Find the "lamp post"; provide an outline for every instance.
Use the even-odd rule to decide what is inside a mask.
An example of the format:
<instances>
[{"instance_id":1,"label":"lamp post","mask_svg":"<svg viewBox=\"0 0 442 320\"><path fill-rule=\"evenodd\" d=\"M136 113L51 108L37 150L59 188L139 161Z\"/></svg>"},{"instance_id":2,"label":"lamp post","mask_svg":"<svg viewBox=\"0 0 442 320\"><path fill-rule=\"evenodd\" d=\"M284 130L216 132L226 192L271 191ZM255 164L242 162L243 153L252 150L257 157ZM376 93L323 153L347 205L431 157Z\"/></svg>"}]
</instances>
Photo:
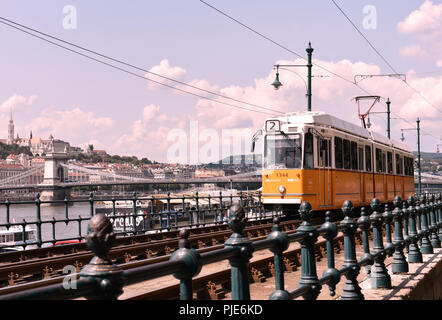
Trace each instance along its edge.
<instances>
[{"instance_id":1,"label":"lamp post","mask_svg":"<svg viewBox=\"0 0 442 320\"><path fill-rule=\"evenodd\" d=\"M385 112L369 112L368 111L367 116L371 113L372 114L387 114L387 136L390 140L390 132L391 134L390 126L391 118L390 113L391 115L390 108L390 101L388 97L386 102L387 106L387 111ZM370 121L370 118L368 118L367 126L369 129L371 125Z\"/></svg>"},{"instance_id":2,"label":"lamp post","mask_svg":"<svg viewBox=\"0 0 442 320\"><path fill-rule=\"evenodd\" d=\"M311 109L311 99L312 95L311 84L312 72L311 74L312 64L312 53L314 49L311 47L311 43L309 41L309 46L306 50L308 57L307 61L307 65L274 65L277 69L275 81L271 84L277 91L282 85L282 84L279 79L279 67L307 67L308 69L307 93L307 109L310 113Z\"/></svg>"},{"instance_id":3,"label":"lamp post","mask_svg":"<svg viewBox=\"0 0 442 320\"><path fill-rule=\"evenodd\" d=\"M404 130L417 130L417 137L418 155L417 153L418 161L418 192L421 193L421 165L420 160L421 156L420 151L420 121L418 117L416 123L417 123L417 127L415 128L411 128L401 129L401 140L404 141L405 139L403 133Z\"/></svg>"}]
</instances>

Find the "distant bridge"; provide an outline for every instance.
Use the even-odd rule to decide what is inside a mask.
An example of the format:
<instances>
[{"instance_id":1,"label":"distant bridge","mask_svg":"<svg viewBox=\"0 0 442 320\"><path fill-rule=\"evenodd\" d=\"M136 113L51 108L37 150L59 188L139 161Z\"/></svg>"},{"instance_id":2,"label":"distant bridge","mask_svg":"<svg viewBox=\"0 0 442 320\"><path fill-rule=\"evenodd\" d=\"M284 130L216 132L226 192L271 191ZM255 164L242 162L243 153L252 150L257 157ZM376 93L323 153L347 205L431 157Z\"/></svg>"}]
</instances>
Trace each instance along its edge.
<instances>
[{"instance_id":1,"label":"distant bridge","mask_svg":"<svg viewBox=\"0 0 442 320\"><path fill-rule=\"evenodd\" d=\"M63 153L54 153L45 156L45 165L34 167L26 171L2 180L0 180L0 190L27 189L41 189L43 190L52 188L67 189L74 187L118 185L135 185L158 184L191 184L236 183L257 183L261 182L261 170L228 176L201 178L180 178L160 179L136 177L108 172L98 169L92 169L67 162L67 155ZM421 183L423 188L442 188L442 177L426 173L422 173ZM415 175L415 183L417 187L417 178Z\"/></svg>"},{"instance_id":2,"label":"distant bridge","mask_svg":"<svg viewBox=\"0 0 442 320\"><path fill-rule=\"evenodd\" d=\"M66 162L67 158L65 154L56 154L45 157L45 165L35 167L16 175L0 180L0 190L25 189L67 188L87 186L128 185L159 184L196 184L219 183L256 183L261 181L261 171L255 171L228 176L199 178L180 178L160 179L135 177L127 175L117 174L96 169L87 168L74 164Z\"/></svg>"}]
</instances>

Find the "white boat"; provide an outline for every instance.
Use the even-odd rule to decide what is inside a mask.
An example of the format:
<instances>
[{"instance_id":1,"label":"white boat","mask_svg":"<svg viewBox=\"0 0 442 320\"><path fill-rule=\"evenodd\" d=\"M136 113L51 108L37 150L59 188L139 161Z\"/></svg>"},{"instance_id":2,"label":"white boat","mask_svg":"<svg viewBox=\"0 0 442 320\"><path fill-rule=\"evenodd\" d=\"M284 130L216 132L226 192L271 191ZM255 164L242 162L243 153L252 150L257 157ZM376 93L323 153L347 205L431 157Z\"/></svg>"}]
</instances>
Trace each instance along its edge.
<instances>
[{"instance_id":1,"label":"white boat","mask_svg":"<svg viewBox=\"0 0 442 320\"><path fill-rule=\"evenodd\" d=\"M36 244L36 239L35 232L36 230L26 226L23 233L23 226L13 226L8 229L4 230L0 230L0 252L17 251L24 250L24 246L26 243L26 246ZM22 238L24 234L25 239Z\"/></svg>"}]
</instances>

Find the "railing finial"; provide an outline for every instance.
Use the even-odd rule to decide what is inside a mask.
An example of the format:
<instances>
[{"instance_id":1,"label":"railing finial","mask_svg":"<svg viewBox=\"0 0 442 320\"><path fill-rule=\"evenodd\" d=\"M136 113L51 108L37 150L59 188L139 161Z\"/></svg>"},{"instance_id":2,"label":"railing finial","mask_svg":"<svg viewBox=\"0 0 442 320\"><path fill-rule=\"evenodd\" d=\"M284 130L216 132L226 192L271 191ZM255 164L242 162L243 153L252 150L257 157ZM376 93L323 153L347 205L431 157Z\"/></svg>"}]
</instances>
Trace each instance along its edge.
<instances>
[{"instance_id":1,"label":"railing finial","mask_svg":"<svg viewBox=\"0 0 442 320\"><path fill-rule=\"evenodd\" d=\"M97 285L97 288L93 294L87 296L88 299L115 299L123 292L122 289L124 283L123 278L123 270L112 262L107 255L112 246L115 236L115 235L111 221L103 214L96 214L90 220L88 228L88 234L86 237L86 241L88 246L94 254L94 256L88 264L81 270L80 275L81 278L89 278L96 281Z\"/></svg>"}]
</instances>

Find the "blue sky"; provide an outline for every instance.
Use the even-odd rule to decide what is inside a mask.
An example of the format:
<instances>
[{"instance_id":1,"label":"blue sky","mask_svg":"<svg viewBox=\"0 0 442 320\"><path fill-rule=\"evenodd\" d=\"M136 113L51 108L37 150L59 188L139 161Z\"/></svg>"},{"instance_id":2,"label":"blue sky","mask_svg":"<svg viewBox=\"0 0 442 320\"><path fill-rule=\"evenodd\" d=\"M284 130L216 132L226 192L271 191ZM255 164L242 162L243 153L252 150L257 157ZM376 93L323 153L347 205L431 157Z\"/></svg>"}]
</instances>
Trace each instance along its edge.
<instances>
[{"instance_id":1,"label":"blue sky","mask_svg":"<svg viewBox=\"0 0 442 320\"><path fill-rule=\"evenodd\" d=\"M209 127L207 113L200 111L204 104L195 97L174 93L168 88L148 88L147 82L85 59L0 24L0 40L2 44L0 52L0 130L6 135L8 112L6 106L12 105L16 127L21 136L27 136L32 129L35 136L45 137L50 133L75 145L91 142L113 154L133 154L160 160L165 159L165 149L151 144L151 138L142 140L140 133L136 139L136 122L143 118L139 125L160 132L158 139L163 141L167 131L176 126L185 126L183 119L198 120L204 128ZM129 1L31 1L3 0L0 4L1 16L149 70L166 58L170 66L186 70L178 74L178 79L185 82L203 80L215 90L235 96L234 89L243 90L237 97L247 101L255 99L244 91L251 87L258 93L257 79L266 79L272 75L272 66L278 61L295 61L295 56L234 23L197 0ZM345 59L354 65L358 62L378 67L380 73L392 73L388 67L375 53L329 0L311 1L207 0L213 5L303 56L309 40L315 49L313 57L322 63L337 63ZM398 28L398 23L420 8L424 1L342 1L336 1L399 73L441 71L430 76L431 87L442 83L442 58L440 46L428 44L441 39L437 33L434 39L426 39L421 29L402 33ZM402 84L393 83L391 90L401 90L401 106L392 104L394 110L412 122L420 115L425 126L425 117L429 117L428 136L423 137L423 151L435 151L436 138L442 135L436 121L441 121L441 114L423 103L420 110L409 114L402 109L414 92ZM326 111L339 116L354 113L346 119L354 122L357 108L349 100L355 95L363 93L352 85L335 78L328 81L338 82L344 89L336 96L348 108L342 114L338 104L317 97L315 90L328 83L315 79L313 86L314 109L317 103ZM288 111L302 110L298 106L291 108L292 103L303 100L303 89L294 84L292 93L284 93L281 109ZM62 11L65 5L73 5L77 11L77 30L65 30L62 23L66 15ZM370 4L376 8L377 29L363 29L363 7ZM233 109L219 104L207 106L214 109L213 117L220 120L214 129L221 130L222 117ZM426 54L401 54L400 49L409 46L419 46ZM55 126L52 121L82 121L82 116L88 124L72 126ZM441 110L442 97L436 97L429 91L422 93ZM26 98L36 96L32 103L8 101L14 94ZM261 119L254 119L252 125L239 121L237 126L256 130ZM142 118L147 106L158 106L153 117ZM393 137L399 139L399 129L410 126L404 123L396 125ZM415 137L408 132L411 147L415 148ZM370 89L377 87L372 81L362 84ZM383 120L378 122L380 132L385 132ZM126 145L135 139L137 148L130 148ZM384 79L384 89L390 82L399 80ZM431 5L438 7L442 1L431 1ZM424 88L428 85L417 82L415 86ZM162 125L154 118L162 115ZM438 28L440 23L436 20L433 27ZM389 95L388 90L384 90L381 95ZM321 71L314 67L314 75ZM42 124L49 117L49 124Z\"/></svg>"}]
</instances>

